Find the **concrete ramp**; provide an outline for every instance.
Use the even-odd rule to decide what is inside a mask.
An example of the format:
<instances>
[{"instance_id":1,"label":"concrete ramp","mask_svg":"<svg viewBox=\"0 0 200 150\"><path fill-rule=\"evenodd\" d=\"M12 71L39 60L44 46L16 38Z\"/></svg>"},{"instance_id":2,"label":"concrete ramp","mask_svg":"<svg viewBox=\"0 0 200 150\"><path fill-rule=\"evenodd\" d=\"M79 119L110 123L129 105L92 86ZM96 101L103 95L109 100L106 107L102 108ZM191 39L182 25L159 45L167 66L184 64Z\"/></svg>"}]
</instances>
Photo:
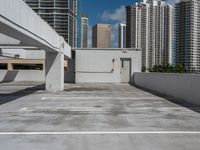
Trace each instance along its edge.
<instances>
[{"instance_id":1,"label":"concrete ramp","mask_svg":"<svg viewBox=\"0 0 200 150\"><path fill-rule=\"evenodd\" d=\"M50 26L37 15L23 0L0 0L0 33L8 36L20 41L28 46L32 46L46 51L46 90L63 90L64 86L64 56L71 58L71 49L69 45L65 41L63 37L59 36L59 34Z\"/></svg>"}]
</instances>

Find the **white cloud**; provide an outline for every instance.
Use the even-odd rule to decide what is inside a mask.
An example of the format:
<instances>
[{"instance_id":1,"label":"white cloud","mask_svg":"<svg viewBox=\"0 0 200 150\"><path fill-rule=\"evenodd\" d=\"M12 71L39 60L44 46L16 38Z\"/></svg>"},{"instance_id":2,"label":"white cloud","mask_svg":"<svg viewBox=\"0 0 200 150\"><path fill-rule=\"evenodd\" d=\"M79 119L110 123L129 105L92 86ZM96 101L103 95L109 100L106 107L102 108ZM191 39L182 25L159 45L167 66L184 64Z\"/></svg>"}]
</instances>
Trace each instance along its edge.
<instances>
[{"instance_id":1,"label":"white cloud","mask_svg":"<svg viewBox=\"0 0 200 150\"><path fill-rule=\"evenodd\" d=\"M126 11L125 6L120 6L120 7L113 11L109 11L109 10L104 11L102 15L101 16L102 21L109 21L120 22L125 23L126 19Z\"/></svg>"},{"instance_id":2,"label":"white cloud","mask_svg":"<svg viewBox=\"0 0 200 150\"><path fill-rule=\"evenodd\" d=\"M110 22L112 25L112 43L113 47L118 47L118 24L121 23L126 23L126 10L125 6L121 5L123 6L121 6L115 10L113 11L107 10L102 13L101 17L101 21L106 22Z\"/></svg>"}]
</instances>

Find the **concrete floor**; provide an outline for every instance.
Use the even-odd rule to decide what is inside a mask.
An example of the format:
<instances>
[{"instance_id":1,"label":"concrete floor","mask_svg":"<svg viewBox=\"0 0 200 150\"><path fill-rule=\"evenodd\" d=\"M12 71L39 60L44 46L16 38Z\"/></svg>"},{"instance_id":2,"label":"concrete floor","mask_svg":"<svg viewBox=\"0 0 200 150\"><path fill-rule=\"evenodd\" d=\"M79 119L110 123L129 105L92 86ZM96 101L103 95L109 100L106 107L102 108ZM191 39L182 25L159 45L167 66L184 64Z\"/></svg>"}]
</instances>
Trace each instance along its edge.
<instances>
[{"instance_id":1,"label":"concrete floor","mask_svg":"<svg viewBox=\"0 0 200 150\"><path fill-rule=\"evenodd\" d=\"M52 93L43 91L43 87L38 83L19 82L21 83L0 83L0 149L5 150L96 150L199 150L200 146L200 108L186 104L180 105L172 103L177 100L169 97L163 98L129 85L121 84L112 85L112 84L65 84L65 91Z\"/></svg>"}]
</instances>

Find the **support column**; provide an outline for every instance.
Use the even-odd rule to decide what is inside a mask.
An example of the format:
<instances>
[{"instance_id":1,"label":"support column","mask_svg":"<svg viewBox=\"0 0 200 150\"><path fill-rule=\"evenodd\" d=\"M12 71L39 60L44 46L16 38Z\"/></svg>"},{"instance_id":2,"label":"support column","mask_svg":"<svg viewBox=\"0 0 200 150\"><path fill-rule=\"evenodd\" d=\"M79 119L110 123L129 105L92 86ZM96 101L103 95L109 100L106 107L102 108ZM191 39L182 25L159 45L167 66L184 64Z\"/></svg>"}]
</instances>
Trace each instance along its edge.
<instances>
[{"instance_id":1,"label":"support column","mask_svg":"<svg viewBox=\"0 0 200 150\"><path fill-rule=\"evenodd\" d=\"M7 65L7 70L13 70L13 67L11 62L8 62Z\"/></svg>"},{"instance_id":2,"label":"support column","mask_svg":"<svg viewBox=\"0 0 200 150\"><path fill-rule=\"evenodd\" d=\"M46 82L45 86L47 91L60 91L64 90L64 54L60 52L61 53L58 53L46 52L45 67Z\"/></svg>"}]
</instances>

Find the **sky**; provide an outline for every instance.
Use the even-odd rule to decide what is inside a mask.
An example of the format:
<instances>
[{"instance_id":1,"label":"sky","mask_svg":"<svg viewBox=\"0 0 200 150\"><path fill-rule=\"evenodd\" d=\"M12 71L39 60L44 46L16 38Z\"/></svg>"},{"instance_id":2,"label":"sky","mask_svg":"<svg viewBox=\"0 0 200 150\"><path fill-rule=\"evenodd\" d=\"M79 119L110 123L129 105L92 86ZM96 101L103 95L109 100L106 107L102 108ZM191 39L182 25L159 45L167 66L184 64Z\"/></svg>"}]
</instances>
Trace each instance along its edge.
<instances>
[{"instance_id":1,"label":"sky","mask_svg":"<svg viewBox=\"0 0 200 150\"><path fill-rule=\"evenodd\" d=\"M121 23L125 23L126 15L125 10L125 6L132 4L141 0L81 0L81 11L82 13L86 13L89 19L89 43L89 47L91 47L92 30L92 26L98 23L105 23L112 24L112 43L113 47L117 47L118 45L118 24ZM168 0L173 2L175 0Z\"/></svg>"}]
</instances>

